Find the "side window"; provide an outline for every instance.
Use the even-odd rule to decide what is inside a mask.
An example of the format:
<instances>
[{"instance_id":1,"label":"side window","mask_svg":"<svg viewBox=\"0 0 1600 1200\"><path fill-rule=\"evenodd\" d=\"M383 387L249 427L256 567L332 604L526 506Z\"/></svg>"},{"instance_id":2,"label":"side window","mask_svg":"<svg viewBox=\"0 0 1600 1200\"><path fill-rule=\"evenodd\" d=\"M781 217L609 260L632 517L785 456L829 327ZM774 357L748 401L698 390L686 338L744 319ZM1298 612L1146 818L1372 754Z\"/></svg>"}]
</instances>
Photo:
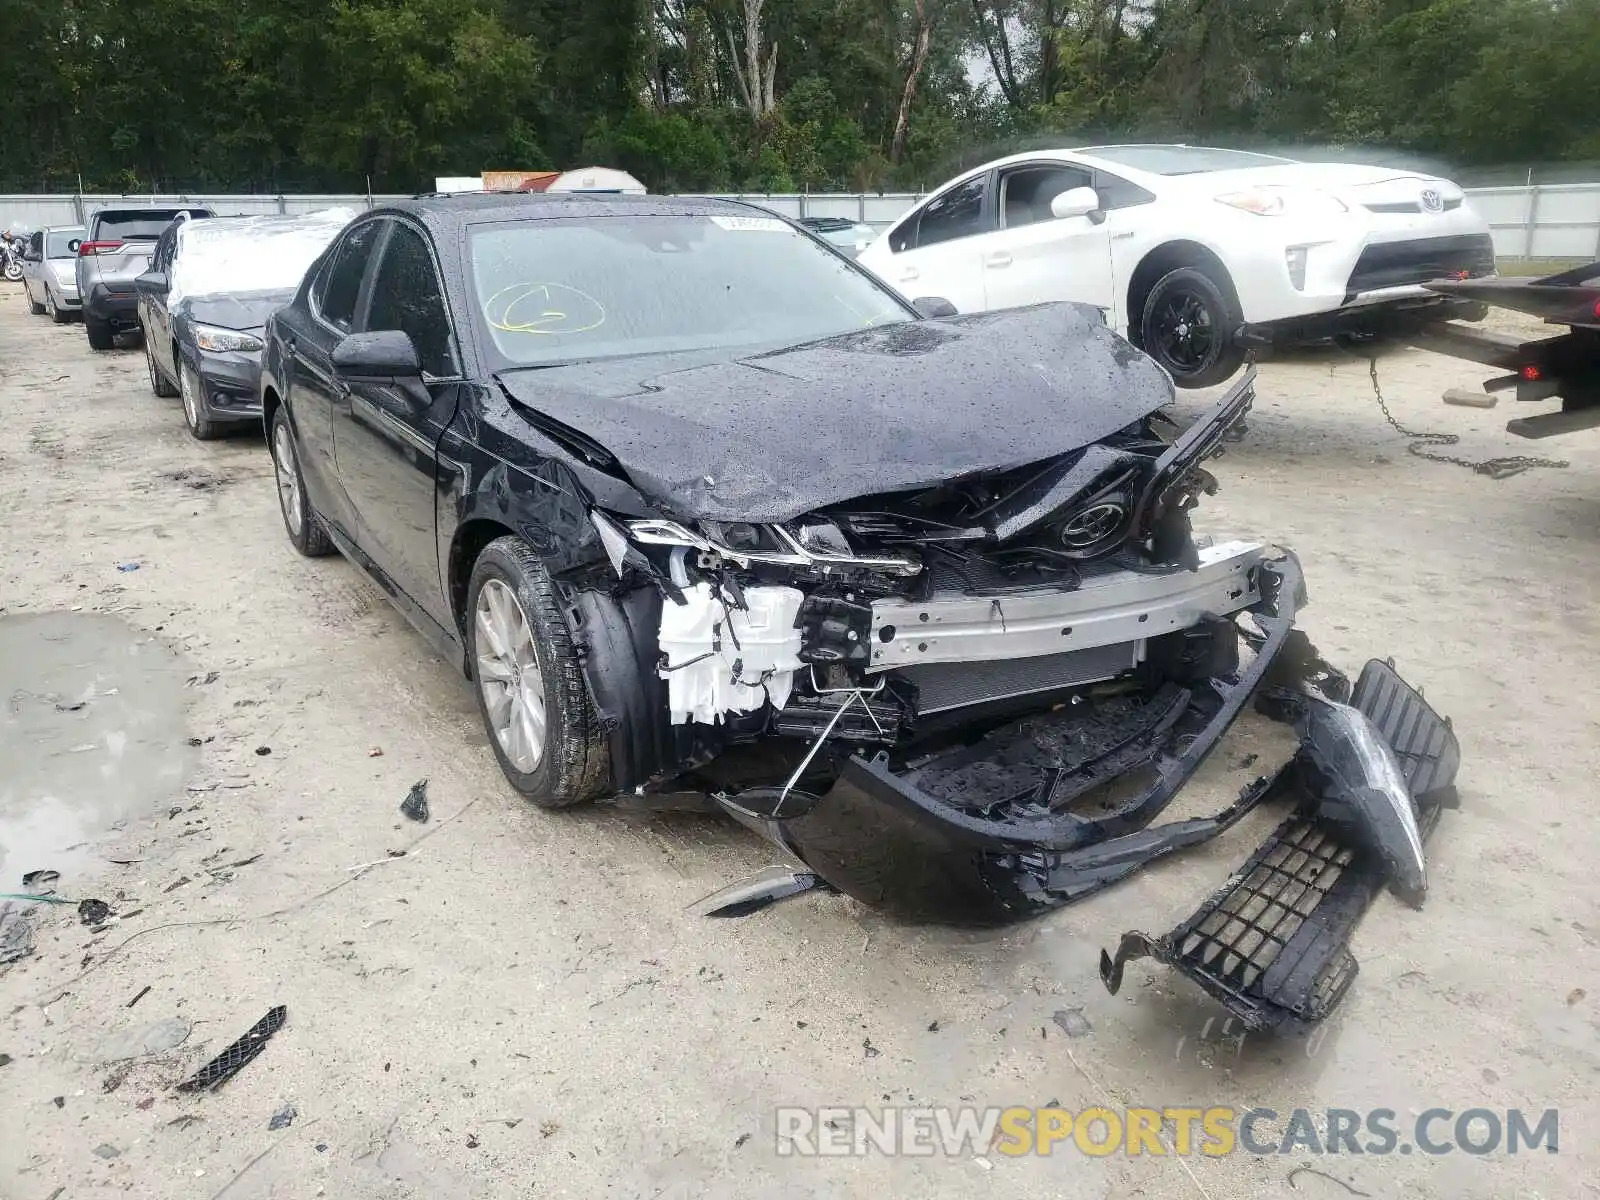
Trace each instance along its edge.
<instances>
[{"instance_id":1,"label":"side window","mask_svg":"<svg viewBox=\"0 0 1600 1200\"><path fill-rule=\"evenodd\" d=\"M316 310L322 318L342 331L348 332L352 325L363 278L375 244L385 222L373 219L348 232L327 264L313 289L312 298Z\"/></svg>"},{"instance_id":2,"label":"side window","mask_svg":"<svg viewBox=\"0 0 1600 1200\"><path fill-rule=\"evenodd\" d=\"M889 238L889 246L892 253L898 253L914 247L921 214L918 210L892 229Z\"/></svg>"},{"instance_id":3,"label":"side window","mask_svg":"<svg viewBox=\"0 0 1600 1200\"><path fill-rule=\"evenodd\" d=\"M922 210L915 237L915 245L919 248L988 231L983 216L983 201L988 176L982 174L948 190L933 200Z\"/></svg>"},{"instance_id":4,"label":"side window","mask_svg":"<svg viewBox=\"0 0 1600 1200\"><path fill-rule=\"evenodd\" d=\"M1061 193L1077 188L1091 186L1092 174L1086 169L1062 165L1040 165L1016 168L1001 174L1000 199L1003 228L1013 228L1055 219L1051 209L1051 202Z\"/></svg>"},{"instance_id":5,"label":"side window","mask_svg":"<svg viewBox=\"0 0 1600 1200\"><path fill-rule=\"evenodd\" d=\"M439 377L457 374L448 316L437 274L424 236L409 225L397 223L384 251L374 282L366 330L400 330L408 334L416 346L423 371L432 376Z\"/></svg>"},{"instance_id":6,"label":"side window","mask_svg":"<svg viewBox=\"0 0 1600 1200\"><path fill-rule=\"evenodd\" d=\"M1103 210L1110 210L1135 206L1154 202L1156 196L1135 184L1105 172L1096 172L1094 185L1098 193Z\"/></svg>"}]
</instances>

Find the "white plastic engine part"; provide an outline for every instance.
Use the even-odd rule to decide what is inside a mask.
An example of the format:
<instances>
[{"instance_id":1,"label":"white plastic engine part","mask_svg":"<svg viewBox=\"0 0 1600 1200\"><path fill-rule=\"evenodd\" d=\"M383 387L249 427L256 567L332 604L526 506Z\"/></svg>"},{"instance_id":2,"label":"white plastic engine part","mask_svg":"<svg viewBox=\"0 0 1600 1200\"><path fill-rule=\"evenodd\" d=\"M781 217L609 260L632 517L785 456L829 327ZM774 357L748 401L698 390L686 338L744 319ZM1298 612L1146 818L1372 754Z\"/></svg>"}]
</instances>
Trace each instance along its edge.
<instances>
[{"instance_id":1,"label":"white plastic engine part","mask_svg":"<svg viewBox=\"0 0 1600 1200\"><path fill-rule=\"evenodd\" d=\"M747 609L732 608L704 581L684 589L686 604L664 603L658 643L667 660L659 675L667 680L672 723L718 723L726 712L752 712L770 700L774 708L783 708L792 690L794 672L800 668L801 632L794 626L804 595L797 589L779 586L754 586L743 591Z\"/></svg>"}]
</instances>

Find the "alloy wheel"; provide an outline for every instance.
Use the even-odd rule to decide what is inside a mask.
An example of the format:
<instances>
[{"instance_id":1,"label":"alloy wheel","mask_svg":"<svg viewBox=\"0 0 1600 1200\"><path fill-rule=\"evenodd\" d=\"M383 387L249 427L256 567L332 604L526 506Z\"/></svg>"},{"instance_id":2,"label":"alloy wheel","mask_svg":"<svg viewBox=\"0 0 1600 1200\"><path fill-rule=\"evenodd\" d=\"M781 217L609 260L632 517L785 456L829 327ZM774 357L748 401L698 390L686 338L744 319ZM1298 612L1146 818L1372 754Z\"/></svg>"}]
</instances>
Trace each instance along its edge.
<instances>
[{"instance_id":1,"label":"alloy wheel","mask_svg":"<svg viewBox=\"0 0 1600 1200\"><path fill-rule=\"evenodd\" d=\"M278 422L273 437L273 458L277 485L283 517L293 537L299 538L303 529L305 517L301 501L300 482L292 438L287 422Z\"/></svg>"},{"instance_id":2,"label":"alloy wheel","mask_svg":"<svg viewBox=\"0 0 1600 1200\"><path fill-rule=\"evenodd\" d=\"M1179 289L1167 296L1157 316L1158 338L1163 355L1174 366L1187 374L1197 371L1209 361L1217 344L1211 313L1203 297L1194 292Z\"/></svg>"},{"instance_id":3,"label":"alloy wheel","mask_svg":"<svg viewBox=\"0 0 1600 1200\"><path fill-rule=\"evenodd\" d=\"M199 428L200 417L198 405L197 387L192 370L180 364L178 374L183 407L189 426L192 430ZM154 371L153 357L151 360L151 370ZM147 344L147 356L150 354Z\"/></svg>"},{"instance_id":4,"label":"alloy wheel","mask_svg":"<svg viewBox=\"0 0 1600 1200\"><path fill-rule=\"evenodd\" d=\"M477 677L489 726L507 760L522 774L533 773L543 758L548 723L544 682L530 624L512 588L499 579L487 579L480 589L474 615L474 643Z\"/></svg>"}]
</instances>

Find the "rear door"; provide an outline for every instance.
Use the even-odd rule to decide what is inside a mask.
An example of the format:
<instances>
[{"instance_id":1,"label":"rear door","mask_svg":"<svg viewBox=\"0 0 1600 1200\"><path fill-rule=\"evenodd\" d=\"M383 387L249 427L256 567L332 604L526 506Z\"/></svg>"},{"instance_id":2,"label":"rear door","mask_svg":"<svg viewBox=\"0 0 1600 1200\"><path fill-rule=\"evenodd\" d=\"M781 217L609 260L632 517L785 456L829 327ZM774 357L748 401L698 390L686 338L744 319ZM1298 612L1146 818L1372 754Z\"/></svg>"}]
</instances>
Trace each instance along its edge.
<instances>
[{"instance_id":1,"label":"rear door","mask_svg":"<svg viewBox=\"0 0 1600 1200\"><path fill-rule=\"evenodd\" d=\"M454 627L441 575L436 532L437 448L457 404L460 360L438 265L428 235L420 226L396 217L390 225L357 327L366 331L401 330L411 337L422 365L422 382L350 382L335 405L333 419L335 454L340 478L356 513L358 546L388 580L444 630Z\"/></svg>"},{"instance_id":2,"label":"rear door","mask_svg":"<svg viewBox=\"0 0 1600 1200\"><path fill-rule=\"evenodd\" d=\"M983 311L985 305L983 271L976 240L994 228L994 216L988 191L992 173L983 173L949 187L895 227L888 240L888 260L869 263L888 282L907 298L940 297L948 300L961 312Z\"/></svg>"},{"instance_id":3,"label":"rear door","mask_svg":"<svg viewBox=\"0 0 1600 1200\"><path fill-rule=\"evenodd\" d=\"M1057 218L1051 213L1051 200L1068 190L1092 186L1092 173L1085 168L1053 161L1005 167L997 172L998 230L976 239L983 264L985 304L990 310L1062 300L1092 304L1109 313L1113 303L1110 237L1103 210L1084 216Z\"/></svg>"},{"instance_id":4,"label":"rear door","mask_svg":"<svg viewBox=\"0 0 1600 1200\"><path fill-rule=\"evenodd\" d=\"M174 381L179 379L172 349L172 329L167 300L170 289L170 278L175 259L176 228L170 225L157 241L151 256L149 268L144 274L160 273L164 278L159 284L153 281L135 281L139 319L148 349L161 369Z\"/></svg>"},{"instance_id":5,"label":"rear door","mask_svg":"<svg viewBox=\"0 0 1600 1200\"><path fill-rule=\"evenodd\" d=\"M344 385L335 377L330 360L334 346L355 327L356 314L363 304L374 252L389 221L376 217L351 226L324 261L308 293L308 318L288 327L284 350L288 358L286 396L298 441L301 465L313 506L348 542L356 541L356 520L349 496L339 475L334 453L333 421L335 405L348 405Z\"/></svg>"}]
</instances>

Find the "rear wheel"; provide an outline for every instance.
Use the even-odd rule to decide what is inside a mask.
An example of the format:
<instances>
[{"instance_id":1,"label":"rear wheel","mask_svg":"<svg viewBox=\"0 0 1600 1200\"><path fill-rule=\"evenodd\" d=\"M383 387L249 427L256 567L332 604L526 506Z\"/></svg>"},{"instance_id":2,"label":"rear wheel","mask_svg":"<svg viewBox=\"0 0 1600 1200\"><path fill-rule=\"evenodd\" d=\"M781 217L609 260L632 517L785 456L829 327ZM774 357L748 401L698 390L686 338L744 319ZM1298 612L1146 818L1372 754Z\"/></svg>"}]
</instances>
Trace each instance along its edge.
<instances>
[{"instance_id":1,"label":"rear wheel","mask_svg":"<svg viewBox=\"0 0 1600 1200\"><path fill-rule=\"evenodd\" d=\"M566 808L603 794L607 787L608 743L588 693L577 652L551 580L543 565L520 538L506 535L487 546L474 566L467 593L466 634L481 714L497 760L511 785L532 803L547 808Z\"/></svg>"},{"instance_id":2,"label":"rear wheel","mask_svg":"<svg viewBox=\"0 0 1600 1200\"><path fill-rule=\"evenodd\" d=\"M1141 347L1171 374L1176 385L1186 388L1205 387L1223 381L1236 371L1244 359L1244 350L1236 344L1234 335L1242 320L1223 285L1202 269L1186 267L1171 271L1157 281L1147 296L1139 329Z\"/></svg>"},{"instance_id":3,"label":"rear wheel","mask_svg":"<svg viewBox=\"0 0 1600 1200\"><path fill-rule=\"evenodd\" d=\"M88 342L91 348L98 351L111 350L114 345L114 332L112 327L108 322L91 317L86 313L84 318L85 330Z\"/></svg>"},{"instance_id":4,"label":"rear wheel","mask_svg":"<svg viewBox=\"0 0 1600 1200\"><path fill-rule=\"evenodd\" d=\"M220 435L220 425L207 416L204 405L201 381L195 366L174 355L179 365L179 387L186 424L192 436L199 440L212 440Z\"/></svg>"},{"instance_id":5,"label":"rear wheel","mask_svg":"<svg viewBox=\"0 0 1600 1200\"><path fill-rule=\"evenodd\" d=\"M143 338L149 380L152 392L158 397L170 398L178 394L177 390L160 370L156 362L150 338Z\"/></svg>"},{"instance_id":6,"label":"rear wheel","mask_svg":"<svg viewBox=\"0 0 1600 1200\"><path fill-rule=\"evenodd\" d=\"M308 557L318 557L330 555L335 548L319 516L311 506L299 465L294 435L285 409L280 406L275 412L270 433L270 441L281 514L290 541L301 554Z\"/></svg>"}]
</instances>

